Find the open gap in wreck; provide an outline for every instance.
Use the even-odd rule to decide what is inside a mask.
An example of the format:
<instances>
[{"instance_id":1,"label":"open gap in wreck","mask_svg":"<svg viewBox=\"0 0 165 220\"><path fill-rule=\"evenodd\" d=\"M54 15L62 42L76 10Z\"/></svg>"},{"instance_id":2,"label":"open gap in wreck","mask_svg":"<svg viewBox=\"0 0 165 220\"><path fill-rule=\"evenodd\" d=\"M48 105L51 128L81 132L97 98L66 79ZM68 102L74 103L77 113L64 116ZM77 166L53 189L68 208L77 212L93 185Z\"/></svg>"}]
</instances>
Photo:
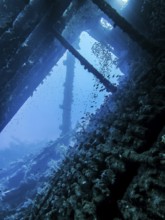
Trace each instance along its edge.
<instances>
[{"instance_id":1,"label":"open gap in wreck","mask_svg":"<svg viewBox=\"0 0 165 220\"><path fill-rule=\"evenodd\" d=\"M67 54L70 52L66 52L52 69L48 75L36 89L33 94L23 105L1 133L0 139L1 143L2 155L13 150L12 156L7 159L3 158L3 163L1 159L1 166L9 164L10 160L21 159L20 157L37 151L46 145L50 141L54 141L59 137L71 132L73 130L79 129L87 125L90 114L94 114L97 109L104 101L104 100L109 94L94 76L83 68L78 60L71 55L71 59L75 61L68 60ZM119 79L122 75L120 69L117 69L115 64L117 59L113 53L103 46L97 41L91 37L88 33L83 31L78 38L79 43L76 46L79 52L105 76L109 80L115 85L119 85ZM73 84L69 88L73 94L69 104L72 110L68 109L67 103L63 107L63 102L65 98L68 99L66 94L64 93L67 79L65 74L73 74ZM64 118L66 113L68 118L70 113L71 120L70 123L72 127L62 129L62 124L68 119ZM14 150L17 151L21 147L22 149L22 153L14 156ZM68 67L70 66L73 61L74 63L71 69L72 73L66 72ZM107 55L103 61L102 59L105 54L104 50L106 50ZM102 49L101 57L98 55ZM104 28L105 20L102 24ZM8 148L6 153L4 148ZM110 62L107 61L109 58Z\"/></svg>"},{"instance_id":2,"label":"open gap in wreck","mask_svg":"<svg viewBox=\"0 0 165 220\"><path fill-rule=\"evenodd\" d=\"M132 219L164 219L163 183L164 147L164 87L164 71L163 67L164 51L158 45L153 42L154 37L148 38L146 34L148 29L141 33L142 27L149 26L148 18L144 12L141 20L141 10L143 0L129 2L137 3L134 11L139 15L134 20L128 19L132 26L111 7L112 2L126 2L122 1L85 0L87 1L74 1L68 6L68 1L54 1L44 26L48 33L45 38L42 34L43 39L30 56L37 60L36 53L38 46L44 54L40 60L48 64L49 68L39 64L33 67L33 79L29 78L28 84L36 78L40 77L38 81L34 83L32 91L44 78L63 54L68 50L65 61L66 71L73 74L66 74L64 90L65 94L60 108L62 112L61 135L56 141L50 141L46 147L39 154L14 164L6 171L0 170L1 184L0 203L1 207L0 218L4 219L63 219L89 220ZM93 74L97 77L98 81L104 85L108 92L117 92L105 98L105 102L89 118L90 124L76 133L75 142L66 153L66 146L70 145L70 136L68 131L72 130L72 122L71 117L73 113L72 108L75 103L71 89L75 86L76 76L80 81L80 77L73 72L73 67L77 65L80 60L82 72L91 76L90 84L95 84ZM106 65L96 68L96 63L92 65L87 58L88 50L83 55L76 45L82 35L84 40L87 34L96 41L93 51L103 51L113 59L113 55L108 54L109 49L119 59L116 63L118 67L125 75L124 80L119 86L114 84L112 74L106 74ZM21 53L16 55L23 66L17 69L14 62L14 72L20 73L23 69L27 70L28 65L33 65L33 60L30 59L30 63L22 62ZM63 16L51 22L56 8L61 9ZM73 8L72 18L69 23L64 15L70 14L69 8ZM98 89L96 84L96 93L104 92L104 87ZM11 72L6 71L8 79L11 75ZM136 29L136 23L140 28L140 33ZM149 7L151 1L144 1ZM42 42L46 44L46 49L42 47ZM3 51L5 56L10 57L10 55ZM2 101L2 113L5 106ZM149 60L154 62L147 66ZM160 55L155 63L155 59L158 54ZM4 56L1 63L6 62ZM138 20L145 21L144 25ZM25 71L23 75L31 73ZM17 83L17 88L22 87ZM9 51L15 51L8 47ZM149 57L141 49L147 52ZM43 27L42 21L39 26ZM7 105L10 98L6 100ZM1 127L4 125L2 119ZM124 10L119 14L124 14ZM41 27L41 32L45 33ZM9 61L8 66L12 66ZM62 3L66 4L64 8ZM100 59L104 63L104 59ZM131 40L135 41L136 45Z\"/></svg>"}]
</instances>

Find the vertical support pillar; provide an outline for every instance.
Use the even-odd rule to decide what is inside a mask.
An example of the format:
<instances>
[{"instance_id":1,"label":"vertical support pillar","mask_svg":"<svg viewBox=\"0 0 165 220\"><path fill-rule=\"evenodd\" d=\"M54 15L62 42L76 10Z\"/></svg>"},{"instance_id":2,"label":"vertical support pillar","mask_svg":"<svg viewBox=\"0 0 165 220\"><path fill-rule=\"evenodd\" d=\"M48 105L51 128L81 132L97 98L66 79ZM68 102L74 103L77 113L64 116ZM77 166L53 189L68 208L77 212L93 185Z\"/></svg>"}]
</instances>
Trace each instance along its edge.
<instances>
[{"instance_id":1,"label":"vertical support pillar","mask_svg":"<svg viewBox=\"0 0 165 220\"><path fill-rule=\"evenodd\" d=\"M64 143L67 147L69 144L69 135L67 135L71 130L71 112L73 100L73 89L74 73L75 59L73 55L71 53L67 52L67 58L65 62L66 68L66 77L64 85L64 96L63 103L61 107L63 111L62 118L62 125L60 126L61 132L61 136L63 136L63 145Z\"/></svg>"}]
</instances>

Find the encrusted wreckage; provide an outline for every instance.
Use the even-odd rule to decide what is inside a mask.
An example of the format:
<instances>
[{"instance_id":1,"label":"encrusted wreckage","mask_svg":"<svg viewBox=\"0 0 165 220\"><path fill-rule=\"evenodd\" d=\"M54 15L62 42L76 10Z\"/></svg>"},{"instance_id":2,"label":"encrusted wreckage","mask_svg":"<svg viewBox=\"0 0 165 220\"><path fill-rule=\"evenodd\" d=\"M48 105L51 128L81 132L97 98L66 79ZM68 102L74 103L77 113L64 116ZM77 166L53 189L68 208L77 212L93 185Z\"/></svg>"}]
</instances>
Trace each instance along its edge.
<instances>
[{"instance_id":1,"label":"encrusted wreckage","mask_svg":"<svg viewBox=\"0 0 165 220\"><path fill-rule=\"evenodd\" d=\"M47 181L45 187L33 200L28 208L14 206L0 214L1 218L10 219L24 219L39 220L43 219L72 220L142 220L161 220L165 219L165 175L164 171L165 165L165 101L164 97L165 91L165 54L164 50L165 28L165 3L160 0L154 1L134 0L130 2L129 9L135 12L133 16L129 14L128 19L124 10L120 14L110 6L115 7L115 1L92 0L62 1L41 0L25 1L17 0L18 6L12 13L10 17L6 15L6 21L1 24L0 41L1 52L0 89L1 93L0 104L0 129L2 130L9 121L44 78L67 49L93 74L94 74L111 94L97 112L91 116L85 131L75 134L77 141L74 147L69 148L62 162L49 181L41 178L43 182ZM81 55L77 51L74 47L74 43L80 34L84 30L104 45L111 44L114 48L114 52L119 58L118 64L120 69L124 71L126 63L129 63L129 68L117 89ZM111 32L101 27L98 23L102 17L106 18L110 17L114 23L114 28ZM43 161L47 163L46 153L51 148L47 148L37 161ZM66 127L62 126L62 134L66 133L65 128L71 128L69 119ZM122 58L120 51L127 50L127 56ZM61 145L69 141L59 139ZM6 5L11 6L13 1L7 1ZM1 8L5 8L4 3L0 3ZM34 182L30 182L37 186L33 176ZM17 207L17 213L13 212ZM70 102L73 100L70 95ZM63 99L66 105L67 100ZM23 188L28 190L28 186Z\"/></svg>"}]
</instances>

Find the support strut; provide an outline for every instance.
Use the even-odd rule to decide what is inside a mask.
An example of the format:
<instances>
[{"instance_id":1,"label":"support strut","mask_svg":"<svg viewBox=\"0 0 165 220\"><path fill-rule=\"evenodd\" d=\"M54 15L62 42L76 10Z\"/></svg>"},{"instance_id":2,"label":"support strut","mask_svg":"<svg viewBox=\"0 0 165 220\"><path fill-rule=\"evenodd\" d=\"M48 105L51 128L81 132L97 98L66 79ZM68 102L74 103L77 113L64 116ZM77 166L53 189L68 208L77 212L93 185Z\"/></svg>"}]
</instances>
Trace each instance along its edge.
<instances>
[{"instance_id":1,"label":"support strut","mask_svg":"<svg viewBox=\"0 0 165 220\"><path fill-rule=\"evenodd\" d=\"M73 46L69 44L69 42L65 40L63 36L59 34L56 30L54 30L55 36L61 43L65 48L69 50L72 54L73 55L76 57L85 68L86 69L94 75L105 87L107 91L112 93L116 91L117 89L118 88L111 83L96 69L80 54L77 50L75 50Z\"/></svg>"},{"instance_id":2,"label":"support strut","mask_svg":"<svg viewBox=\"0 0 165 220\"><path fill-rule=\"evenodd\" d=\"M68 134L71 130L71 110L73 102L73 89L74 73L75 59L68 51L67 56L67 58L65 62L66 68L66 77L64 85L64 97L62 106L59 107L61 107L63 111L62 116L62 125L60 126L61 132L61 137L63 137L63 144L67 146L69 145L69 139L70 139L69 135L65 135Z\"/></svg>"},{"instance_id":3,"label":"support strut","mask_svg":"<svg viewBox=\"0 0 165 220\"><path fill-rule=\"evenodd\" d=\"M143 35L136 30L126 19L119 15L115 9L110 6L111 5L107 3L103 0L92 0L108 17L114 21L115 25L119 26L123 31L124 32L128 34L130 38L138 44L142 49L146 50L149 54L154 55L155 55L156 52L160 51L160 48L155 45L148 39Z\"/></svg>"}]
</instances>

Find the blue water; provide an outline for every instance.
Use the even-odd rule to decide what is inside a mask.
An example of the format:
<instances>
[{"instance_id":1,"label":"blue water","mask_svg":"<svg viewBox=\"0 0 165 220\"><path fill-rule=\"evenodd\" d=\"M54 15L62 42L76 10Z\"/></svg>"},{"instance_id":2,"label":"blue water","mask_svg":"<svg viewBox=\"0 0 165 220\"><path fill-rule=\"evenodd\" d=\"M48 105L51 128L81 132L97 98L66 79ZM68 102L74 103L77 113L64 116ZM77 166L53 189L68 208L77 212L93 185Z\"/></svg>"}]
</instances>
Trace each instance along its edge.
<instances>
[{"instance_id":1,"label":"blue water","mask_svg":"<svg viewBox=\"0 0 165 220\"><path fill-rule=\"evenodd\" d=\"M104 86L99 83L97 79L82 66L78 60L75 60L74 69L74 75L72 91L73 94L71 108L71 128L66 135L69 140L67 147L64 143L64 136L61 136L61 130L63 110L62 106L64 98L64 91L66 76L66 67L65 63L67 58L67 52L66 52L44 80L29 98L0 134L0 176L1 180L0 187L0 209L5 211L7 207L14 210L21 206L26 207L33 203L33 199L37 193L41 193L43 185L52 175L53 172L58 169L62 160L64 157L68 148L73 148L76 140L75 136L75 132L80 131L88 127L88 123L92 115L94 115L107 98L112 95L105 90ZM118 57L113 52L114 48L111 47L111 53L101 44L93 38L84 30L79 37L79 44L78 51L100 72L114 85L120 86L120 81L124 74L118 66ZM113 26L109 20L100 17L100 26L107 31L113 31ZM121 51L120 56L124 58L127 54L127 51ZM98 54L94 53L98 50Z\"/></svg>"}]
</instances>

